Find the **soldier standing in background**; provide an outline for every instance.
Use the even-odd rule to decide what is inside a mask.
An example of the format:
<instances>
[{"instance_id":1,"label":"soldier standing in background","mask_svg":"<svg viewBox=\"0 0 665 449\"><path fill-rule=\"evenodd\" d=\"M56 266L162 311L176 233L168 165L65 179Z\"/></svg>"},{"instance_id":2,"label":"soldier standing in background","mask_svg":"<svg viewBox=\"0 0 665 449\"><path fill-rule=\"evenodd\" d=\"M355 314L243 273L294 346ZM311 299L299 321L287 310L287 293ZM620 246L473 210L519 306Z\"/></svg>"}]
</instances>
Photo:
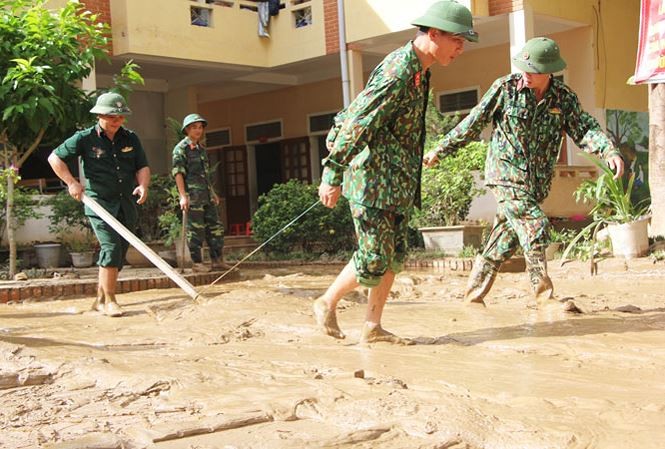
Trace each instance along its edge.
<instances>
[{"instance_id":1,"label":"soldier standing in background","mask_svg":"<svg viewBox=\"0 0 665 449\"><path fill-rule=\"evenodd\" d=\"M423 16L412 22L419 30L414 40L388 55L372 73L365 88L349 106L335 117L335 123L326 140L330 154L323 162L324 168L318 194L325 207L334 207L342 191L341 183L344 179L344 195L349 201L359 246L353 257L324 294L314 302L313 309L318 325L325 334L338 338L345 338L336 320L336 307L340 299L359 285L369 288L368 307L361 338L361 342L378 342L406 343L410 342L381 328L381 315L396 274L401 271L406 253L408 223L413 205L420 207L420 175L425 137L425 114L428 101L430 68L435 62L445 67L461 54L466 40L476 42L478 38L474 30L470 11L455 1L434 2Z\"/></svg>"},{"instance_id":2,"label":"soldier standing in background","mask_svg":"<svg viewBox=\"0 0 665 449\"><path fill-rule=\"evenodd\" d=\"M198 114L189 114L183 120L182 131L187 136L175 146L172 154L173 160L172 169L179 195L179 203L182 210L189 214L187 225L187 240L192 259L194 263L193 270L199 272L208 272L212 269L227 270L231 267L223 262L224 228L219 219L218 206L220 201L210 182L210 171L209 162L205 148L200 144L207 121ZM212 262L211 268L202 263L201 251L204 240L208 245Z\"/></svg>"}]
</instances>

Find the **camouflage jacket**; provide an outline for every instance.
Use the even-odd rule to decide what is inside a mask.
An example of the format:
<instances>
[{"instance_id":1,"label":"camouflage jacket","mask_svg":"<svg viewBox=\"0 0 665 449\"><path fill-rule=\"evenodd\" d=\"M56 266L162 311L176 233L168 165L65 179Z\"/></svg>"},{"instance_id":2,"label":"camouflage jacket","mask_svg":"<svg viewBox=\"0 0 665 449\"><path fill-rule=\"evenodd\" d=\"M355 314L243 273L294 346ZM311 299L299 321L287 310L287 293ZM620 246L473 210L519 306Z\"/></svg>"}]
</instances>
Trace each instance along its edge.
<instances>
[{"instance_id":1,"label":"camouflage jacket","mask_svg":"<svg viewBox=\"0 0 665 449\"><path fill-rule=\"evenodd\" d=\"M555 165L558 159L564 131L586 152L598 154L605 158L620 154L591 115L582 110L576 94L562 82L553 78L542 100L537 102L534 92L523 84L521 74L513 74L497 79L479 102L463 121L442 139L436 149L440 157L453 152L470 141L477 139L486 125L492 122L493 130L485 167L485 183L489 186L506 186L518 188L531 192L539 203L546 198L550 189Z\"/></svg>"},{"instance_id":2,"label":"camouflage jacket","mask_svg":"<svg viewBox=\"0 0 665 449\"><path fill-rule=\"evenodd\" d=\"M212 198L211 194L212 188L209 181L209 162L205 148L198 144L192 147L190 138L186 137L174 146L172 157L172 175L182 174L184 178L186 190L193 204L204 203L210 202Z\"/></svg>"},{"instance_id":3,"label":"camouflage jacket","mask_svg":"<svg viewBox=\"0 0 665 449\"><path fill-rule=\"evenodd\" d=\"M365 88L346 109L337 114L334 124L327 137L327 144L330 154L323 162L322 182L334 186L343 185L343 195L351 201L370 207L403 212L409 212L414 203L419 206L420 194L420 178L425 132L425 113L429 88L429 70L424 71L410 41L407 45L392 52L372 72Z\"/></svg>"}]
</instances>

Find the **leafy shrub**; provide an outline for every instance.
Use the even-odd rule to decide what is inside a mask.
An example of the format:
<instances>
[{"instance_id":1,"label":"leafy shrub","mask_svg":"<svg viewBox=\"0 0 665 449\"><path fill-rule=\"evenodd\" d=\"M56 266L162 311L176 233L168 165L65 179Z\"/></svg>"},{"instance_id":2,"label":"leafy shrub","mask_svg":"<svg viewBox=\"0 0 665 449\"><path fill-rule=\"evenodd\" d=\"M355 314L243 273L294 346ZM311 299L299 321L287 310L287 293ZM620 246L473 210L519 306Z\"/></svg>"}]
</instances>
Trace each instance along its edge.
<instances>
[{"instance_id":1,"label":"leafy shrub","mask_svg":"<svg viewBox=\"0 0 665 449\"><path fill-rule=\"evenodd\" d=\"M51 211L50 218L49 231L61 237L70 233L74 230L88 232L92 233L92 228L90 223L85 214L83 203L76 200L70 196L67 190L63 190L51 196L44 200L44 204L50 207Z\"/></svg>"},{"instance_id":2,"label":"leafy shrub","mask_svg":"<svg viewBox=\"0 0 665 449\"><path fill-rule=\"evenodd\" d=\"M329 209L320 204L316 206L271 241L266 247L271 251L282 254L301 250L308 253L317 251L321 252L334 253L352 248L355 242L353 225L347 201L341 196L335 209ZM290 180L286 183L275 185L268 193L259 197L259 206L251 221L255 238L262 242L266 241L308 208L318 199L317 187L305 184L297 180Z\"/></svg>"},{"instance_id":3,"label":"leafy shrub","mask_svg":"<svg viewBox=\"0 0 665 449\"><path fill-rule=\"evenodd\" d=\"M66 189L50 196L44 200L44 204L50 208L51 212L49 218L49 231L59 237L61 241L70 252L76 252L89 251L95 248L97 244L90 222L84 211L84 204L71 197Z\"/></svg>"},{"instance_id":4,"label":"leafy shrub","mask_svg":"<svg viewBox=\"0 0 665 449\"><path fill-rule=\"evenodd\" d=\"M137 236L145 242L152 242L166 238L164 228L160 223L160 217L173 210L173 202L171 189L175 189L175 183L169 175L152 175L146 202L138 207L138 220L136 232Z\"/></svg>"},{"instance_id":5,"label":"leafy shrub","mask_svg":"<svg viewBox=\"0 0 665 449\"><path fill-rule=\"evenodd\" d=\"M415 211L411 224L413 227L448 226L458 224L466 219L473 199L483 193L484 189L476 188L472 172L483 169L487 150L487 144L483 142L471 142L452 155L442 158L435 167L424 169L422 175L422 208Z\"/></svg>"}]
</instances>

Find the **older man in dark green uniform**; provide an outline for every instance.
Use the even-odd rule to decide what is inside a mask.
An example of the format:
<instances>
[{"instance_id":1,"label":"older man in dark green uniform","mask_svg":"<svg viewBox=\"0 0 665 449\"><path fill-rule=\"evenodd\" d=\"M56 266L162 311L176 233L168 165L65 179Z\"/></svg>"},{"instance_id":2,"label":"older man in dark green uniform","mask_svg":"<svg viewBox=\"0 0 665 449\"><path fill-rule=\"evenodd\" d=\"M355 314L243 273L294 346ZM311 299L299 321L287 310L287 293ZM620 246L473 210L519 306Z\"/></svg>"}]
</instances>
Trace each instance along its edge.
<instances>
[{"instance_id":1,"label":"older man in dark green uniform","mask_svg":"<svg viewBox=\"0 0 665 449\"><path fill-rule=\"evenodd\" d=\"M562 82L554 78L551 74L563 70L567 65L561 57L558 45L551 39L539 37L528 41L521 52L512 61L522 72L497 79L478 104L460 124L444 137L435 150L425 156L425 164L432 166L441 156L452 153L470 141L477 139L487 124L493 123L493 131L485 168L485 182L495 195L498 204L496 218L482 254L476 258L466 291L467 301L484 305L484 298L489 291L501 264L511 256L519 244L523 248L530 281L535 297L542 300L552 298L553 286L547 272L544 250L549 222L539 205L548 195L564 132L568 134L581 149L604 157L611 168L616 170L616 177L621 176L623 169L623 160L595 119L582 109L575 93Z\"/></svg>"},{"instance_id":2,"label":"older man in dark green uniform","mask_svg":"<svg viewBox=\"0 0 665 449\"><path fill-rule=\"evenodd\" d=\"M125 116L131 114L124 98L117 93L106 93L99 96L95 105L90 112L97 114L98 123L90 128L77 132L52 152L48 159L50 164L57 176L67 184L69 194L79 202L85 189L71 173L66 162L81 157L86 180L85 194L96 201L130 230L134 229L138 218L136 204L132 197L138 196L136 203L141 204L147 200L150 171L142 145L137 135L123 127ZM115 297L118 272L122 267L128 244L120 235L86 206L85 210L101 246L98 262L99 270L99 280L98 293L93 309L114 317L124 314Z\"/></svg>"},{"instance_id":3,"label":"older man in dark green uniform","mask_svg":"<svg viewBox=\"0 0 665 449\"><path fill-rule=\"evenodd\" d=\"M425 15L412 22L419 30L414 40L388 55L372 73L365 88L349 106L338 114L327 139L329 155L325 160L319 194L323 205L334 207L342 191L350 203L359 247L349 262L323 296L316 300L313 307L316 319L323 332L336 338L345 338L336 321L336 306L343 295L360 285L369 288L368 308L361 337L362 342L384 341L398 343L409 342L381 328L381 315L395 276L402 268L406 252L407 227L412 208L420 204L420 175L425 135L425 117L429 88L429 67L436 63L446 66L462 53L465 40L477 42L477 34L473 31L472 16L467 8L453 1L440 1L430 6Z\"/></svg>"},{"instance_id":4,"label":"older man in dark green uniform","mask_svg":"<svg viewBox=\"0 0 665 449\"><path fill-rule=\"evenodd\" d=\"M179 195L179 203L182 210L189 212L189 218L187 222L187 233L189 250L194 263L193 270L200 272L207 272L211 269L230 269L228 265L223 262L224 228L219 219L218 207L219 198L210 182L210 172L209 161L205 149L201 144L204 129L207 124L206 120L198 114L189 114L183 120L182 131L187 136L174 146L172 154L172 169ZM208 267L202 263L201 249L204 241L207 241L213 266Z\"/></svg>"}]
</instances>

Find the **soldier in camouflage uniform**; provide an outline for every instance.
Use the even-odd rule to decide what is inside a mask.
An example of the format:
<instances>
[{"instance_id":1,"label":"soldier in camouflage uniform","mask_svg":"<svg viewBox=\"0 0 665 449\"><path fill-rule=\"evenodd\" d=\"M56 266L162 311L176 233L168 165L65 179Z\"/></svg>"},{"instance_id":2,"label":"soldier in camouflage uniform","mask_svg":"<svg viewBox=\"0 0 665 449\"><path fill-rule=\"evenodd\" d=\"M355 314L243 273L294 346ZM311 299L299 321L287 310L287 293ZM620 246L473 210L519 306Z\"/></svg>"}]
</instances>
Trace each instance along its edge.
<instances>
[{"instance_id":1,"label":"soldier in camouflage uniform","mask_svg":"<svg viewBox=\"0 0 665 449\"><path fill-rule=\"evenodd\" d=\"M109 92L99 96L95 105L90 111L98 116L98 123L91 127L75 133L50 154L48 160L56 175L67 184L69 193L77 202L81 200L84 188L69 170L67 163L81 158L86 180L85 194L96 201L132 232L138 220L136 204L142 204L147 200L150 172L146 156L138 136L122 126L126 116L132 113L121 95ZM85 212L100 243L100 251L97 263L99 267L99 281L97 297L92 308L108 316L115 317L124 314L115 297L117 279L129 245L113 228L86 206ZM133 196L139 197L134 201Z\"/></svg>"},{"instance_id":2,"label":"soldier in camouflage uniform","mask_svg":"<svg viewBox=\"0 0 665 449\"><path fill-rule=\"evenodd\" d=\"M317 322L323 332L336 338L345 338L336 321L336 306L342 296L360 285L369 288L368 308L361 338L363 342L386 341L396 343L409 342L386 331L380 325L381 315L395 276L402 268L406 252L407 227L412 207L420 205L420 176L425 135L425 116L429 87L429 67L436 63L446 66L462 53L465 40L477 41L470 10L454 1L441 1L432 5L423 16L411 23L420 28L414 40L388 55L372 73L365 88L349 106L335 117L335 122L326 140L330 155L323 161L324 169L318 195L326 207L334 207L341 193L349 200L359 246L349 262L323 296L315 301L313 307Z\"/></svg>"},{"instance_id":3,"label":"soldier in camouflage uniform","mask_svg":"<svg viewBox=\"0 0 665 449\"><path fill-rule=\"evenodd\" d=\"M586 152L597 154L605 158L618 177L623 173L623 162L617 150L592 116L582 110L576 94L562 82L550 75L564 69L566 65L560 54L558 45L551 39L539 37L528 41L521 52L512 61L523 72L502 77L495 81L480 102L460 124L444 137L435 150L425 155L424 162L428 167L437 162L439 157L451 153L478 137L487 124L493 123L493 130L485 167L485 182L495 195L498 204L496 218L482 253L476 257L466 290L467 302L485 305L483 299L490 289L501 264L511 256L520 244L523 249L530 283L536 299L544 300L552 298L553 286L547 272L544 250L547 243L549 222L539 205L548 195L556 162L558 158L564 131Z\"/></svg>"},{"instance_id":4,"label":"soldier in camouflage uniform","mask_svg":"<svg viewBox=\"0 0 665 449\"><path fill-rule=\"evenodd\" d=\"M218 209L219 199L210 182L209 175L210 168L206 150L200 143L207 121L198 114L189 114L183 121L182 131L187 136L174 147L172 155L173 160L172 169L179 195L179 203L182 210L188 212L187 229L187 240L193 263L193 271L208 272L212 269L221 269L225 270L230 268L222 259L224 239L224 228L219 220ZM205 240L208 245L213 266L209 267L202 263L201 249Z\"/></svg>"}]
</instances>

